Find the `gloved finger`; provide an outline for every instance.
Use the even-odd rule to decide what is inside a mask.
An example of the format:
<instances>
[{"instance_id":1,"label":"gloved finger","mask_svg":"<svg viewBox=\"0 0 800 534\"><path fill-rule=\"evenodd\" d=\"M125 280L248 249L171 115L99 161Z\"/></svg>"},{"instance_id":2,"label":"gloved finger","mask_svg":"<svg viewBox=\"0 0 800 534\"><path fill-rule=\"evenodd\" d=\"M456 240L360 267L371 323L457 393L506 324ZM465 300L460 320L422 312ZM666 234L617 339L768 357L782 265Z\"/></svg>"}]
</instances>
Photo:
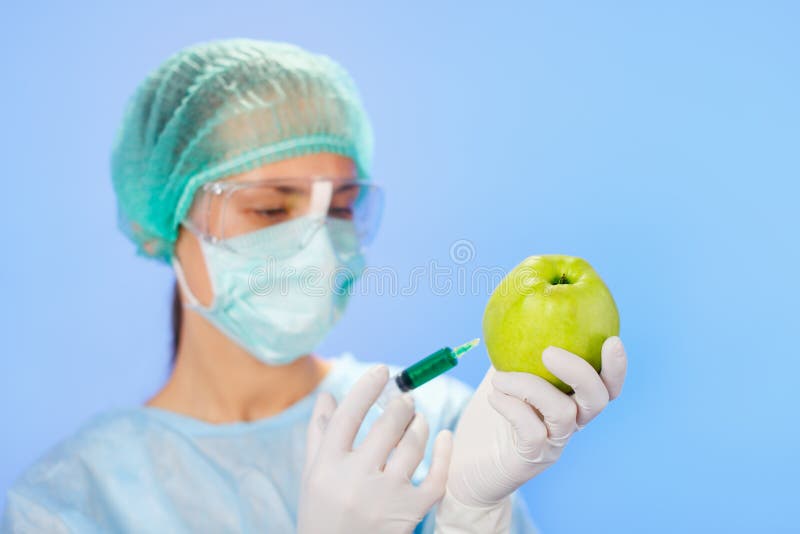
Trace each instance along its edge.
<instances>
[{"instance_id":1,"label":"gloved finger","mask_svg":"<svg viewBox=\"0 0 800 534\"><path fill-rule=\"evenodd\" d=\"M317 397L307 429L305 471L311 466L318 452L322 438L328 425L330 419L336 408L336 401L330 393L326 392L321 392Z\"/></svg>"},{"instance_id":2,"label":"gloved finger","mask_svg":"<svg viewBox=\"0 0 800 534\"><path fill-rule=\"evenodd\" d=\"M367 371L355 384L345 397L331 417L324 441L326 445L337 451L348 451L352 449L353 442L367 412L371 406L376 400L388 380L388 368L384 365L378 365Z\"/></svg>"},{"instance_id":3,"label":"gloved finger","mask_svg":"<svg viewBox=\"0 0 800 534\"><path fill-rule=\"evenodd\" d=\"M542 361L550 372L574 389L574 400L577 405L577 422L578 428L582 428L606 407L609 400L609 393L600 376L589 363L578 356L561 348L550 346L543 351Z\"/></svg>"},{"instance_id":4,"label":"gloved finger","mask_svg":"<svg viewBox=\"0 0 800 534\"><path fill-rule=\"evenodd\" d=\"M502 393L516 398L536 408L542 416L550 438L556 445L566 442L576 429L577 405L570 397L541 377L529 373L517 372L503 372L497 371L492 378L492 382L496 389Z\"/></svg>"},{"instance_id":5,"label":"gloved finger","mask_svg":"<svg viewBox=\"0 0 800 534\"><path fill-rule=\"evenodd\" d=\"M488 401L497 412L509 422L516 435L516 448L522 457L528 459L538 457L547 439L547 429L544 423L538 416L530 405L517 398L503 393L496 389L492 389L488 395Z\"/></svg>"},{"instance_id":6,"label":"gloved finger","mask_svg":"<svg viewBox=\"0 0 800 534\"><path fill-rule=\"evenodd\" d=\"M426 477L415 490L425 511L426 511L442 498L445 492L446 485L452 450L452 433L448 430L441 430L437 436L434 442L431 465Z\"/></svg>"},{"instance_id":7,"label":"gloved finger","mask_svg":"<svg viewBox=\"0 0 800 534\"><path fill-rule=\"evenodd\" d=\"M413 473L423 459L429 434L429 428L426 419L422 413L416 413L416 414L397 445L387 463L384 472L410 479Z\"/></svg>"},{"instance_id":8,"label":"gloved finger","mask_svg":"<svg viewBox=\"0 0 800 534\"><path fill-rule=\"evenodd\" d=\"M601 358L601 377L607 388L610 400L617 398L621 392L622 387L625 379L627 367L627 358L625 349L621 340L618 336L613 336L606 339L602 347Z\"/></svg>"},{"instance_id":9,"label":"gloved finger","mask_svg":"<svg viewBox=\"0 0 800 534\"><path fill-rule=\"evenodd\" d=\"M397 446L415 414L413 397L408 394L403 394L392 400L386 407L383 413L373 425L364 441L358 449L359 454L363 454L369 464L377 469L386 463L389 453Z\"/></svg>"}]
</instances>

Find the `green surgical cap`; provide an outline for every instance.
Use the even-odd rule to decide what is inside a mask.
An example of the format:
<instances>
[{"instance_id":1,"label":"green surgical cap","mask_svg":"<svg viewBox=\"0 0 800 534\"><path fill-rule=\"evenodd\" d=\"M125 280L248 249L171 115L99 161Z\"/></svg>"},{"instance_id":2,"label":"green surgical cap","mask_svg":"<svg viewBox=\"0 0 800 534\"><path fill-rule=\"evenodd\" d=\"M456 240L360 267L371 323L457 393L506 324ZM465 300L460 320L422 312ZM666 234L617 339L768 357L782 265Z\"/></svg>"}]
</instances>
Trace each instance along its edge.
<instances>
[{"instance_id":1,"label":"green surgical cap","mask_svg":"<svg viewBox=\"0 0 800 534\"><path fill-rule=\"evenodd\" d=\"M172 56L141 83L129 103L112 152L112 180L117 197L120 227L137 245L140 254L170 261L179 226L190 207L195 191L203 184L280 160L311 153L328 152L340 154L354 159L360 178L369 178L373 145L372 130L355 84L343 68L327 56L310 53L293 44L245 39L230 39L198 44L185 49Z\"/></svg>"}]
</instances>

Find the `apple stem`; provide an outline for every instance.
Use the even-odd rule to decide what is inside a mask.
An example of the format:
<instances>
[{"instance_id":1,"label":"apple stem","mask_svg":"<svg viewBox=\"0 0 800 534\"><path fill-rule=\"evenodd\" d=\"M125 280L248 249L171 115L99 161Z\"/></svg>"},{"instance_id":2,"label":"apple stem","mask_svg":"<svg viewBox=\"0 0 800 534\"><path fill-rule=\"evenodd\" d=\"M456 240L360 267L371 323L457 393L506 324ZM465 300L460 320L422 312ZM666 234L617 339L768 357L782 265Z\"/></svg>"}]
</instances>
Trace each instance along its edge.
<instances>
[{"instance_id":1,"label":"apple stem","mask_svg":"<svg viewBox=\"0 0 800 534\"><path fill-rule=\"evenodd\" d=\"M559 284L567 284L568 282L568 280L565 273L562 273L561 277L559 281Z\"/></svg>"}]
</instances>

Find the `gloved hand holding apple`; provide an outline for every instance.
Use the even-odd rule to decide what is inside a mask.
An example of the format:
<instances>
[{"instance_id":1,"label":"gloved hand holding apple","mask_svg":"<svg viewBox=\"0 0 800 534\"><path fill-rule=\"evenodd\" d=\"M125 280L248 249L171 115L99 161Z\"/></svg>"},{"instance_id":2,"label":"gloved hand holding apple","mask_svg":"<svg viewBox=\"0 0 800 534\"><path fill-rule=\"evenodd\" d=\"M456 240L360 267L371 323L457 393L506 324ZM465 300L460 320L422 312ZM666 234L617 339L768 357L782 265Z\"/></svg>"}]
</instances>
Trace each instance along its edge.
<instances>
[{"instance_id":1,"label":"gloved hand holding apple","mask_svg":"<svg viewBox=\"0 0 800 534\"><path fill-rule=\"evenodd\" d=\"M579 356L589 362L597 372L601 372L601 348L606 338L619 335L619 315L613 298L602 279L584 259L560 255L528 257L507 275L495 289L488 302L483 319L483 335L493 366L500 371L522 371L541 376L566 393L572 393L572 388L549 371L542 361L543 351L550 346L561 348Z\"/></svg>"},{"instance_id":2,"label":"gloved hand holding apple","mask_svg":"<svg viewBox=\"0 0 800 534\"><path fill-rule=\"evenodd\" d=\"M508 274L493 292L484 313L483 334L492 364L460 418L455 434L446 493L437 512L437 532L508 532L511 517L510 494L556 461L570 437L603 410L621 391L627 367L625 350L619 337L619 317L613 298L602 280L586 261L568 255L530 256Z\"/></svg>"}]
</instances>

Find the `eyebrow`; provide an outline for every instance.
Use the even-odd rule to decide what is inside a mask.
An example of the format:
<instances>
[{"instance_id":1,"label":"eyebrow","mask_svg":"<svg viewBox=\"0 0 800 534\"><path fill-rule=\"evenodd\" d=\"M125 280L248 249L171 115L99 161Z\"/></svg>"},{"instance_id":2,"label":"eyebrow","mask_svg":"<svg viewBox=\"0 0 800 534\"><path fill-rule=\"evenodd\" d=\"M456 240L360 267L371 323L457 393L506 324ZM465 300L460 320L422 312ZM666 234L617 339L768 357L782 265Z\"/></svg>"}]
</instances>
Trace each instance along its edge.
<instances>
[{"instance_id":1,"label":"eyebrow","mask_svg":"<svg viewBox=\"0 0 800 534\"><path fill-rule=\"evenodd\" d=\"M283 193L304 192L305 188L284 184L278 185L264 184L259 187L272 189ZM354 183L351 181L342 184L335 188L335 191L338 192L345 190L356 188L358 184Z\"/></svg>"},{"instance_id":2,"label":"eyebrow","mask_svg":"<svg viewBox=\"0 0 800 534\"><path fill-rule=\"evenodd\" d=\"M289 185L266 185L263 187L267 187L278 191L282 193L289 193L300 192L304 189Z\"/></svg>"},{"instance_id":3,"label":"eyebrow","mask_svg":"<svg viewBox=\"0 0 800 534\"><path fill-rule=\"evenodd\" d=\"M346 182L337 187L336 190L338 192L348 189L352 189L357 188L359 184L352 182Z\"/></svg>"}]
</instances>

